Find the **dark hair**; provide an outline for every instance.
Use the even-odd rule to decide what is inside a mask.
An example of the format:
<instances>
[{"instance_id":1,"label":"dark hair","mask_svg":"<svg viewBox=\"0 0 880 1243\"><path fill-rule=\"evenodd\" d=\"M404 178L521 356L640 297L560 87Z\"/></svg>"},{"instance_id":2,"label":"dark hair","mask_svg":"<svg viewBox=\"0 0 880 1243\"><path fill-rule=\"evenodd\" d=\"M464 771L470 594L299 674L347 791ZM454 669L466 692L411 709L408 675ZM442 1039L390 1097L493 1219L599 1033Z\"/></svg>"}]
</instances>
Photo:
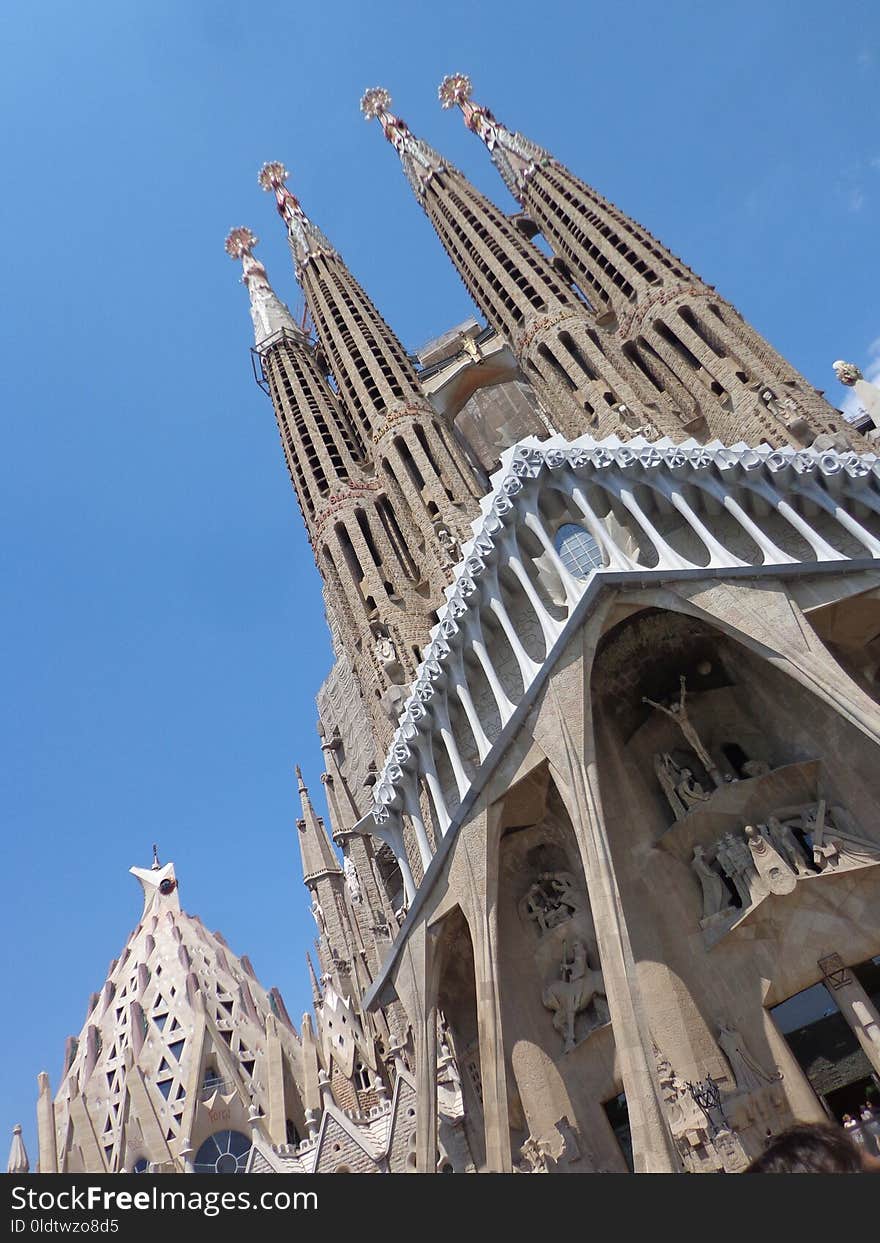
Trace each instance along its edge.
<instances>
[{"instance_id":1,"label":"dark hair","mask_svg":"<svg viewBox=\"0 0 880 1243\"><path fill-rule=\"evenodd\" d=\"M840 1127L828 1124L798 1124L779 1134L769 1142L764 1152L750 1164L744 1173L862 1173L864 1169L859 1151Z\"/></svg>"}]
</instances>

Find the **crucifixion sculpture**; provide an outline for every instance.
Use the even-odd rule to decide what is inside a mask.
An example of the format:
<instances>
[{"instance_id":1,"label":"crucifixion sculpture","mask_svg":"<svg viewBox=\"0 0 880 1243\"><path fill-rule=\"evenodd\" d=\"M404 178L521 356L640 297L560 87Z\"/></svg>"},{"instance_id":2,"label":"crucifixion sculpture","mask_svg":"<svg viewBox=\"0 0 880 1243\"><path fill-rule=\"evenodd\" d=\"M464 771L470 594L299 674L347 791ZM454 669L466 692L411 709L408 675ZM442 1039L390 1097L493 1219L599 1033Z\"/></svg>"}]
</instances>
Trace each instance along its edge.
<instances>
[{"instance_id":1,"label":"crucifixion sculpture","mask_svg":"<svg viewBox=\"0 0 880 1243\"><path fill-rule=\"evenodd\" d=\"M682 674L679 679L680 685L680 697L678 703L667 706L643 696L642 701L662 712L675 722L717 788L724 784L723 776L702 742L696 729L688 714L686 703L686 678Z\"/></svg>"}]
</instances>

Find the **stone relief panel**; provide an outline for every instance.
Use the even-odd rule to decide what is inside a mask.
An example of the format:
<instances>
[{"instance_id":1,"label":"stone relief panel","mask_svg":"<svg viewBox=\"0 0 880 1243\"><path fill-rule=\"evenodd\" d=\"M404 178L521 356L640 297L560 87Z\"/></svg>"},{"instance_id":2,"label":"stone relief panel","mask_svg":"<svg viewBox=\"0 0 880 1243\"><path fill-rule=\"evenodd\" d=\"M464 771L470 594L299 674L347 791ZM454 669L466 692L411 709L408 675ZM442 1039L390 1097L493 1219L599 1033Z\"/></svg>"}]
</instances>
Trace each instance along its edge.
<instances>
[{"instance_id":1,"label":"stone relief panel","mask_svg":"<svg viewBox=\"0 0 880 1243\"><path fill-rule=\"evenodd\" d=\"M609 1017L601 971L599 967L587 895L573 873L562 867L556 870L533 873L518 903L520 921L531 933L535 961L543 983L541 998L544 1008L550 1012L554 1029L562 1040L562 1053L569 1053L594 1030L608 1023Z\"/></svg>"},{"instance_id":2,"label":"stone relief panel","mask_svg":"<svg viewBox=\"0 0 880 1243\"><path fill-rule=\"evenodd\" d=\"M562 871L557 873L541 873L520 901L519 909L522 918L534 921L540 932L545 932L571 919L578 909L579 904L575 895L575 879L571 873Z\"/></svg>"}]
</instances>

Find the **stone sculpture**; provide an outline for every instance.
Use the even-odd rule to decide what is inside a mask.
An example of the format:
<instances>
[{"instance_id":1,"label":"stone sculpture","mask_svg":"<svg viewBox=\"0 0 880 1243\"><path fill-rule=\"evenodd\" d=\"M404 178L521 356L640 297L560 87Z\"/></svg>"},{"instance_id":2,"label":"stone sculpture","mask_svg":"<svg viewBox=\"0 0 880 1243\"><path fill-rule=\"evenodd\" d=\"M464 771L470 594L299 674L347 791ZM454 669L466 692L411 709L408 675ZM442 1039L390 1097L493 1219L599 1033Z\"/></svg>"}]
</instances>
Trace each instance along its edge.
<instances>
[{"instance_id":1,"label":"stone sculpture","mask_svg":"<svg viewBox=\"0 0 880 1243\"><path fill-rule=\"evenodd\" d=\"M677 765L669 752L654 755L654 767L658 780L677 819L683 819L693 807L707 801L711 796L694 777L691 769Z\"/></svg>"},{"instance_id":2,"label":"stone sculpture","mask_svg":"<svg viewBox=\"0 0 880 1243\"><path fill-rule=\"evenodd\" d=\"M548 1159L550 1155L549 1145L545 1141L537 1139L530 1135L519 1149L523 1160L518 1167L520 1172L534 1174L544 1174L549 1173Z\"/></svg>"},{"instance_id":3,"label":"stone sculpture","mask_svg":"<svg viewBox=\"0 0 880 1243\"><path fill-rule=\"evenodd\" d=\"M648 704L663 713L675 722L715 785L719 787L724 784L723 776L702 741L688 714L686 703L686 678L682 674L679 679L680 695L678 703L667 706L643 696L642 702Z\"/></svg>"},{"instance_id":4,"label":"stone sculpture","mask_svg":"<svg viewBox=\"0 0 880 1243\"><path fill-rule=\"evenodd\" d=\"M701 883L703 898L703 919L707 920L718 914L724 906L729 905L729 896L721 876L713 869L706 859L704 849L699 846L694 846L692 867Z\"/></svg>"},{"instance_id":5,"label":"stone sculpture","mask_svg":"<svg viewBox=\"0 0 880 1243\"><path fill-rule=\"evenodd\" d=\"M402 666L399 660L396 646L387 631L382 628L377 631L374 649L375 654L386 675L391 683L398 684L404 680L405 674Z\"/></svg>"},{"instance_id":6,"label":"stone sculpture","mask_svg":"<svg viewBox=\"0 0 880 1243\"><path fill-rule=\"evenodd\" d=\"M564 948L559 978L545 987L542 998L544 1006L553 1012L553 1025L563 1038L563 1054L575 1048L575 1022L577 1015L587 1008L596 995L604 996L604 983L601 971L588 968L586 948L582 941L576 939L572 948L572 956L569 961L567 944Z\"/></svg>"},{"instance_id":7,"label":"stone sculpture","mask_svg":"<svg viewBox=\"0 0 880 1243\"><path fill-rule=\"evenodd\" d=\"M741 771L744 778L753 778L768 775L771 771L771 765L767 761L759 759L746 760L742 765Z\"/></svg>"},{"instance_id":8,"label":"stone sculpture","mask_svg":"<svg viewBox=\"0 0 880 1243\"><path fill-rule=\"evenodd\" d=\"M314 893L310 909L319 932L323 936L326 932L326 922L322 906L316 894Z\"/></svg>"},{"instance_id":9,"label":"stone sculpture","mask_svg":"<svg viewBox=\"0 0 880 1243\"><path fill-rule=\"evenodd\" d=\"M732 833L727 833L716 846L716 857L719 864L733 883L743 909L747 909L753 904L756 888L757 874L748 848L743 840L735 837Z\"/></svg>"},{"instance_id":10,"label":"stone sculpture","mask_svg":"<svg viewBox=\"0 0 880 1243\"><path fill-rule=\"evenodd\" d=\"M343 862L343 869L350 898L353 904L362 902L362 891L356 867L350 856L346 855Z\"/></svg>"},{"instance_id":11,"label":"stone sculpture","mask_svg":"<svg viewBox=\"0 0 880 1243\"><path fill-rule=\"evenodd\" d=\"M459 560L459 549L458 544L448 527L440 525L436 528L436 537L441 550L444 564L449 567L455 566Z\"/></svg>"},{"instance_id":12,"label":"stone sculpture","mask_svg":"<svg viewBox=\"0 0 880 1243\"><path fill-rule=\"evenodd\" d=\"M776 849L760 832L754 825L747 825L744 830L748 846L758 875L767 886L770 892L776 894L790 893L797 885L797 875Z\"/></svg>"},{"instance_id":13,"label":"stone sculpture","mask_svg":"<svg viewBox=\"0 0 880 1243\"><path fill-rule=\"evenodd\" d=\"M811 862L820 873L865 866L880 862L880 845L853 832L846 811L839 807L828 807L824 798L815 803L780 811L776 819L783 834L787 832L793 839L795 828L801 832L811 852ZM805 874L810 875L814 873L808 869Z\"/></svg>"},{"instance_id":14,"label":"stone sculpture","mask_svg":"<svg viewBox=\"0 0 880 1243\"><path fill-rule=\"evenodd\" d=\"M569 920L578 910L579 904L576 898L574 878L568 872L542 873L531 886L519 905L521 915L537 924L539 930L543 933Z\"/></svg>"},{"instance_id":15,"label":"stone sculpture","mask_svg":"<svg viewBox=\"0 0 880 1243\"><path fill-rule=\"evenodd\" d=\"M742 832L728 832L713 844L695 844L690 865L701 888L703 907L700 924L714 940L750 909L771 894L784 895L794 890L799 880L812 879L824 872L860 868L880 863L880 846L856 834L844 809L839 807L827 809L824 799L814 804L783 808L768 816L766 823L744 826ZM725 881L729 881L738 898L739 908L730 899Z\"/></svg>"},{"instance_id":16,"label":"stone sculpture","mask_svg":"<svg viewBox=\"0 0 880 1243\"><path fill-rule=\"evenodd\" d=\"M738 1092L753 1092L770 1083L778 1081L782 1078L781 1072L768 1073L749 1051L740 1033L733 1027L723 1024L719 1027L718 1042L728 1061Z\"/></svg>"},{"instance_id":17,"label":"stone sculpture","mask_svg":"<svg viewBox=\"0 0 880 1243\"><path fill-rule=\"evenodd\" d=\"M795 871L796 876L810 876L815 874L805 854L789 824L781 821L775 816L771 815L768 819L766 825L759 826L774 843L781 854Z\"/></svg>"}]
</instances>

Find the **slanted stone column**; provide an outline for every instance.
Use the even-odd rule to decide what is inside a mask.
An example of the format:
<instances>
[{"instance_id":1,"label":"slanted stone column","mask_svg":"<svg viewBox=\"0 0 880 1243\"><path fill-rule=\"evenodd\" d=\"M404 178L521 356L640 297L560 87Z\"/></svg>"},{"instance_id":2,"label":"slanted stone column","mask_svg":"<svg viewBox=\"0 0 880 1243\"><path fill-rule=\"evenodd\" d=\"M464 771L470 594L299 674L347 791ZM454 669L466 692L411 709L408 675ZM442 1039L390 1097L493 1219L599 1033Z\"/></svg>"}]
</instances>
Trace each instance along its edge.
<instances>
[{"instance_id":1,"label":"slanted stone column","mask_svg":"<svg viewBox=\"0 0 880 1243\"><path fill-rule=\"evenodd\" d=\"M505 1056L498 978L499 957L497 895L497 821L502 809L499 803L468 825L469 855L474 886L480 893L474 905L474 917L469 922L474 955L474 964L487 1171L509 1173L512 1167Z\"/></svg>"},{"instance_id":2,"label":"slanted stone column","mask_svg":"<svg viewBox=\"0 0 880 1243\"><path fill-rule=\"evenodd\" d=\"M39 1095L37 1109L39 1148L39 1167L41 1173L58 1173L58 1158L55 1123L55 1112L51 1094L49 1077L46 1072L41 1072L38 1076Z\"/></svg>"},{"instance_id":3,"label":"slanted stone column","mask_svg":"<svg viewBox=\"0 0 880 1243\"><path fill-rule=\"evenodd\" d=\"M535 728L535 737L549 759L553 776L570 817L580 851L593 918L620 1074L628 1105L635 1169L637 1173L680 1172L681 1167L666 1121L657 1078L647 1014L641 993L608 833L602 809L588 671L584 667L599 638L603 609L579 635L582 655L573 650L574 659L562 666L551 682Z\"/></svg>"},{"instance_id":4,"label":"slanted stone column","mask_svg":"<svg viewBox=\"0 0 880 1243\"><path fill-rule=\"evenodd\" d=\"M880 1015L866 992L838 953L832 953L819 960L818 964L823 974L823 981L833 1000L853 1032L875 1071L880 1075Z\"/></svg>"},{"instance_id":5,"label":"slanted stone column","mask_svg":"<svg viewBox=\"0 0 880 1243\"><path fill-rule=\"evenodd\" d=\"M415 1045L415 1073L417 1097L416 1138L416 1170L421 1173L436 1173L438 1137L437 1072L437 1031L438 989L436 955L434 951L434 937L423 923L413 929L408 938L395 978L395 988L412 1025Z\"/></svg>"}]
</instances>

